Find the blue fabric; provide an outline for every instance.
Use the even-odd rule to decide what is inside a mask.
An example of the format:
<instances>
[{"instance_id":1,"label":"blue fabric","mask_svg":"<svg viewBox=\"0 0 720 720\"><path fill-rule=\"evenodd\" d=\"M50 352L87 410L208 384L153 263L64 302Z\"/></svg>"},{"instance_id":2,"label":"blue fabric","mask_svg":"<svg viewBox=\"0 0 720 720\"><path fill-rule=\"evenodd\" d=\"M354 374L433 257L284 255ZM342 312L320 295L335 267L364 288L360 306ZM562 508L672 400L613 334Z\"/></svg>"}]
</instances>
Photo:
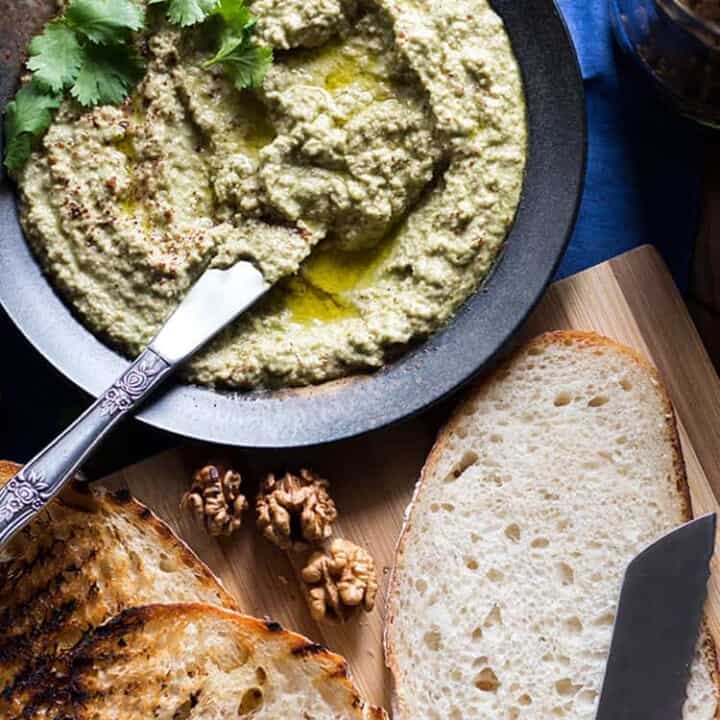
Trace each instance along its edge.
<instances>
[{"instance_id":1,"label":"blue fabric","mask_svg":"<svg viewBox=\"0 0 720 720\"><path fill-rule=\"evenodd\" d=\"M609 18L608 0L558 0L578 50L587 99L589 140L587 180L577 227L559 272L559 278L582 270L644 243L654 243L666 259L680 288L686 290L698 222L703 134L699 127L680 117L654 96L633 64L628 61L614 43Z\"/></svg>"}]
</instances>

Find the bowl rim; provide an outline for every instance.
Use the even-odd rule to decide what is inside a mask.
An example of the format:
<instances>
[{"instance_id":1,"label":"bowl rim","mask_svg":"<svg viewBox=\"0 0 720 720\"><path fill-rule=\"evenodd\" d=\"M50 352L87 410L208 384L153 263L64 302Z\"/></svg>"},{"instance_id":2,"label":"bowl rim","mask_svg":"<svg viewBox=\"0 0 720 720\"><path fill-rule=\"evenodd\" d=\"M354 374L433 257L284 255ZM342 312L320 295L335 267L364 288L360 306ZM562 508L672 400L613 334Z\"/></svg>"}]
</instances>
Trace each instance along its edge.
<instances>
[{"instance_id":1,"label":"bowl rim","mask_svg":"<svg viewBox=\"0 0 720 720\"><path fill-rule=\"evenodd\" d=\"M176 435L230 446L274 449L311 446L351 438L407 419L446 399L498 359L541 298L558 267L570 239L580 207L587 160L587 121L580 65L566 23L554 0L523 5L511 0L494 0L493 5L506 24L523 75L528 113L529 143L524 185L520 203L501 256L492 273L444 327L378 371L306 388L276 391L237 392L176 383L165 388L137 416L143 423ZM78 321L44 276L20 230L14 189L5 178L0 181L0 229L5 237L0 245L0 304L29 342L61 373L92 396L98 397L125 369L129 361L101 342Z\"/></svg>"}]
</instances>

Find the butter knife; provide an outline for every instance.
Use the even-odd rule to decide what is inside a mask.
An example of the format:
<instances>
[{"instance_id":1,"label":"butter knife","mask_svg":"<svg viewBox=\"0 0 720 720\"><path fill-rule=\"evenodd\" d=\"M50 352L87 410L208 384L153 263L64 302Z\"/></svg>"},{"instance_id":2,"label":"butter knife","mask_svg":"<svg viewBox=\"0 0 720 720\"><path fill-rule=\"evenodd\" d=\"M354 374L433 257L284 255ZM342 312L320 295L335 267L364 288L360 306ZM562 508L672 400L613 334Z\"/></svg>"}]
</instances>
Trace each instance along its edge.
<instances>
[{"instance_id":1,"label":"butter knife","mask_svg":"<svg viewBox=\"0 0 720 720\"><path fill-rule=\"evenodd\" d=\"M4 545L52 500L116 424L127 415L133 413L181 364L266 293L270 286L252 263L241 261L227 269L210 268L205 271L147 348L128 368L125 372L86 412L34 458L0 490L0 546Z\"/></svg>"},{"instance_id":2,"label":"butter knife","mask_svg":"<svg viewBox=\"0 0 720 720\"><path fill-rule=\"evenodd\" d=\"M709 564L714 551L716 532L716 517L713 513L685 525L653 544L632 561L626 572L621 592L604 682L595 720L681 720L692 663L699 634L710 571Z\"/></svg>"}]
</instances>

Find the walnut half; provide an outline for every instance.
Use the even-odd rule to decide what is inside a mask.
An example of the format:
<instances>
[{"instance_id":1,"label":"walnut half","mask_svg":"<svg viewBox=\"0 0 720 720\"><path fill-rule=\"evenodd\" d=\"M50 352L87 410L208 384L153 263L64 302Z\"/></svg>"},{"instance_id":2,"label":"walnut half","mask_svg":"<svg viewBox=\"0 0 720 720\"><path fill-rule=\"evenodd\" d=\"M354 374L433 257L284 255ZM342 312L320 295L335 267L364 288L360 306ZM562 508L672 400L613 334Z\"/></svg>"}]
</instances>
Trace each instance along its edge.
<instances>
[{"instance_id":1,"label":"walnut half","mask_svg":"<svg viewBox=\"0 0 720 720\"><path fill-rule=\"evenodd\" d=\"M284 550L303 550L309 545L319 544L331 536L332 524L337 518L336 507L328 492L329 483L311 471L303 469L299 475L288 473L279 478L272 474L268 475L263 482L256 501L257 524L264 537Z\"/></svg>"},{"instance_id":2,"label":"walnut half","mask_svg":"<svg viewBox=\"0 0 720 720\"><path fill-rule=\"evenodd\" d=\"M230 536L241 527L243 513L248 507L247 499L240 492L242 480L240 473L226 467L210 464L195 472L191 489L183 497L180 507L191 509L198 520L212 536Z\"/></svg>"},{"instance_id":3,"label":"walnut half","mask_svg":"<svg viewBox=\"0 0 720 720\"><path fill-rule=\"evenodd\" d=\"M330 545L327 552L315 552L302 572L303 581L307 584L311 614L316 621L346 622L361 608L368 612L373 611L378 590L378 584L374 560L366 550L346 540L336 539Z\"/></svg>"}]
</instances>

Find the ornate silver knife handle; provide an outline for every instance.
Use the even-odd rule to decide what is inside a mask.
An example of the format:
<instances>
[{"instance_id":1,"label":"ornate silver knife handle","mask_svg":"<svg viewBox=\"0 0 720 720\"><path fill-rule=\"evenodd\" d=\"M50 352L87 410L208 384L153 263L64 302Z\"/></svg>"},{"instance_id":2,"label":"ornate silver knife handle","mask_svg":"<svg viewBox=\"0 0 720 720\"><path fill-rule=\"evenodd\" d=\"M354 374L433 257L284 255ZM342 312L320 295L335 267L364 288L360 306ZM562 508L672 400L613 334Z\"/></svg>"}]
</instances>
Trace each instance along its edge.
<instances>
[{"instance_id":1,"label":"ornate silver knife handle","mask_svg":"<svg viewBox=\"0 0 720 720\"><path fill-rule=\"evenodd\" d=\"M126 415L134 412L156 387L182 363L267 292L270 287L259 270L251 262L239 261L227 269L207 268L162 327L148 348L102 396L68 429L34 458L0 490L0 547L46 506L61 490L67 481L114 426Z\"/></svg>"},{"instance_id":2,"label":"ornate silver knife handle","mask_svg":"<svg viewBox=\"0 0 720 720\"><path fill-rule=\"evenodd\" d=\"M0 547L21 529L60 492L70 477L74 474L111 429L127 414L135 411L144 400L175 368L152 349L147 349L104 394L76 421L61 435L34 458L0 490Z\"/></svg>"}]
</instances>

